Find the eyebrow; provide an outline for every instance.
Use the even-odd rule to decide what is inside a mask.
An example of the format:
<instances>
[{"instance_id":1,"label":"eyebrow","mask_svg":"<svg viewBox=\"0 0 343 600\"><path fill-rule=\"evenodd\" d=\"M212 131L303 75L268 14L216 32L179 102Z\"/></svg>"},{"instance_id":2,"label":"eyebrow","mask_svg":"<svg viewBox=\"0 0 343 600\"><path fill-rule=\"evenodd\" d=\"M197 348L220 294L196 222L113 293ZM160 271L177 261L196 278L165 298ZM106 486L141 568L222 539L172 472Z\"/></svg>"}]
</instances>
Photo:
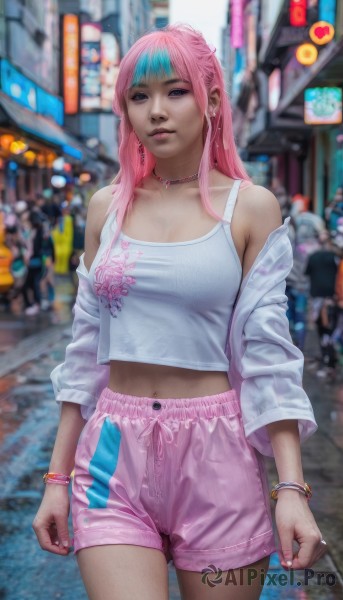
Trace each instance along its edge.
<instances>
[{"instance_id":1,"label":"eyebrow","mask_svg":"<svg viewBox=\"0 0 343 600\"><path fill-rule=\"evenodd\" d=\"M171 79L163 82L163 85L167 86L167 85L179 83L183 83L190 84L190 82L186 80L178 79ZM144 83L137 83L131 87L131 89L137 87L144 88L148 88L148 84Z\"/></svg>"}]
</instances>

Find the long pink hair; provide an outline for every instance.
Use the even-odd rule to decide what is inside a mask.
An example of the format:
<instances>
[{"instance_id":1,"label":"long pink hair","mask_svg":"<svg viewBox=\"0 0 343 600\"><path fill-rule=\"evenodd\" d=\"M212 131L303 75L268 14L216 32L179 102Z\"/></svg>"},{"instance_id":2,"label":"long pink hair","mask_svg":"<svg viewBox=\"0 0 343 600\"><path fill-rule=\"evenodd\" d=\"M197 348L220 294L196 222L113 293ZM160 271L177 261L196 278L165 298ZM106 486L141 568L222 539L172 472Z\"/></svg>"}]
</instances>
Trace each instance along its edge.
<instances>
[{"instance_id":1,"label":"long pink hair","mask_svg":"<svg viewBox=\"0 0 343 600\"><path fill-rule=\"evenodd\" d=\"M122 60L116 85L113 106L114 112L120 117L119 142L119 157L120 169L113 182L114 186L113 200L107 213L117 210L117 235L120 230L127 210L131 210L134 197L135 188L145 176L149 176L155 165L155 157L144 147L144 164L141 158L138 140L127 115L126 96L135 78L137 65L144 55L153 59L155 55L168 53L171 67L180 78L190 81L196 101L207 124L207 128L202 157L199 168L199 186L202 202L206 211L216 219L221 220L212 207L209 194L209 172L214 166L224 174L234 179L250 180L238 154L233 135L231 107L226 93L222 70L213 50L209 47L201 33L186 25L171 25L143 36L134 44ZM212 87L217 87L220 92L221 103L214 119L210 118L208 112L208 94Z\"/></svg>"}]
</instances>

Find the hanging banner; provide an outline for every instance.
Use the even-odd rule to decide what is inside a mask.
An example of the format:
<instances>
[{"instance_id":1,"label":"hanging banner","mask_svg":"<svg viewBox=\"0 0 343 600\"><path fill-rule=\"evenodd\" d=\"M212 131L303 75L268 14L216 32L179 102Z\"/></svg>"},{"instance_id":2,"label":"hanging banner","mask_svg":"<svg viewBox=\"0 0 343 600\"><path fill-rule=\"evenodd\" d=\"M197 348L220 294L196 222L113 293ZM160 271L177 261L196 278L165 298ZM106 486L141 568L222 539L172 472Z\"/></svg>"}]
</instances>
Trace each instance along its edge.
<instances>
[{"instance_id":1,"label":"hanging banner","mask_svg":"<svg viewBox=\"0 0 343 600\"><path fill-rule=\"evenodd\" d=\"M258 6L256 0L254 0L250 3L246 18L246 32L247 60L247 66L253 73L256 69L257 63L257 24Z\"/></svg>"},{"instance_id":2,"label":"hanging banner","mask_svg":"<svg viewBox=\"0 0 343 600\"><path fill-rule=\"evenodd\" d=\"M232 48L242 48L244 43L244 13L243 9L244 9L245 0L231 0L231 37L230 35L231 43Z\"/></svg>"},{"instance_id":3,"label":"hanging banner","mask_svg":"<svg viewBox=\"0 0 343 600\"><path fill-rule=\"evenodd\" d=\"M290 0L289 11L290 24L295 27L301 27L307 25L307 0Z\"/></svg>"},{"instance_id":4,"label":"hanging banner","mask_svg":"<svg viewBox=\"0 0 343 600\"><path fill-rule=\"evenodd\" d=\"M110 112L112 108L114 89L118 74L120 59L120 52L119 45L115 36L111 33L101 33L101 109Z\"/></svg>"},{"instance_id":5,"label":"hanging banner","mask_svg":"<svg viewBox=\"0 0 343 600\"><path fill-rule=\"evenodd\" d=\"M101 25L97 23L85 23L81 25L81 89L80 106L82 111L87 111L100 110L101 106L101 81L100 77L101 73Z\"/></svg>"},{"instance_id":6,"label":"hanging banner","mask_svg":"<svg viewBox=\"0 0 343 600\"><path fill-rule=\"evenodd\" d=\"M78 113L79 103L79 21L77 15L68 14L63 16L63 89L65 113L70 115Z\"/></svg>"},{"instance_id":7,"label":"hanging banner","mask_svg":"<svg viewBox=\"0 0 343 600\"><path fill-rule=\"evenodd\" d=\"M269 110L272 111L276 110L277 106L278 106L281 95L281 71L279 68L275 68L269 77L268 81L269 95Z\"/></svg>"},{"instance_id":8,"label":"hanging banner","mask_svg":"<svg viewBox=\"0 0 343 600\"><path fill-rule=\"evenodd\" d=\"M336 0L319 0L318 20L327 22L334 26L335 26L336 22Z\"/></svg>"}]
</instances>

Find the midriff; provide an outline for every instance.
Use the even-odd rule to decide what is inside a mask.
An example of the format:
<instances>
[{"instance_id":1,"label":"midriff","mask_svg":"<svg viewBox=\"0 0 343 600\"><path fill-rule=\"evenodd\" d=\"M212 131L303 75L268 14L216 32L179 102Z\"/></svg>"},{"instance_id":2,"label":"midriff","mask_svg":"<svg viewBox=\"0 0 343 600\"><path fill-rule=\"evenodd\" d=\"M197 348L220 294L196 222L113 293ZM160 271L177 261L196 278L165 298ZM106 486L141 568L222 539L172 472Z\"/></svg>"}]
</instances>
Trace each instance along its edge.
<instances>
[{"instance_id":1,"label":"midriff","mask_svg":"<svg viewBox=\"0 0 343 600\"><path fill-rule=\"evenodd\" d=\"M109 388L120 393L129 395L151 397L164 399L208 396L221 393L231 389L227 373L215 371L200 371L162 365L117 361L110 361L110 367Z\"/></svg>"}]
</instances>

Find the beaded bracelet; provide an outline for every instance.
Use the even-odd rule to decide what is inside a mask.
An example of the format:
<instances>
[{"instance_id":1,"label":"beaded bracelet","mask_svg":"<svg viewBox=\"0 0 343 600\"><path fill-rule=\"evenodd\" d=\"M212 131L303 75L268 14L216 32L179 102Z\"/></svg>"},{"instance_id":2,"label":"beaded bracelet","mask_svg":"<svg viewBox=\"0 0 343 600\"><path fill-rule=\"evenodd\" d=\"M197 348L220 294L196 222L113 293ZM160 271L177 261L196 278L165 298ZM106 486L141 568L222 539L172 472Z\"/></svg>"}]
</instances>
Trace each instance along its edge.
<instances>
[{"instance_id":1,"label":"beaded bracelet","mask_svg":"<svg viewBox=\"0 0 343 600\"><path fill-rule=\"evenodd\" d=\"M51 483L60 485L64 485L66 486L70 484L71 478L70 476L58 473L48 472L43 475L43 480L45 484L51 484Z\"/></svg>"},{"instance_id":2,"label":"beaded bracelet","mask_svg":"<svg viewBox=\"0 0 343 600\"><path fill-rule=\"evenodd\" d=\"M271 491L270 495L272 499L276 501L278 497L278 492L283 489L293 489L305 495L306 499L309 500L312 496L312 490L310 486L306 483L302 485L296 482L281 482L274 486Z\"/></svg>"}]
</instances>

